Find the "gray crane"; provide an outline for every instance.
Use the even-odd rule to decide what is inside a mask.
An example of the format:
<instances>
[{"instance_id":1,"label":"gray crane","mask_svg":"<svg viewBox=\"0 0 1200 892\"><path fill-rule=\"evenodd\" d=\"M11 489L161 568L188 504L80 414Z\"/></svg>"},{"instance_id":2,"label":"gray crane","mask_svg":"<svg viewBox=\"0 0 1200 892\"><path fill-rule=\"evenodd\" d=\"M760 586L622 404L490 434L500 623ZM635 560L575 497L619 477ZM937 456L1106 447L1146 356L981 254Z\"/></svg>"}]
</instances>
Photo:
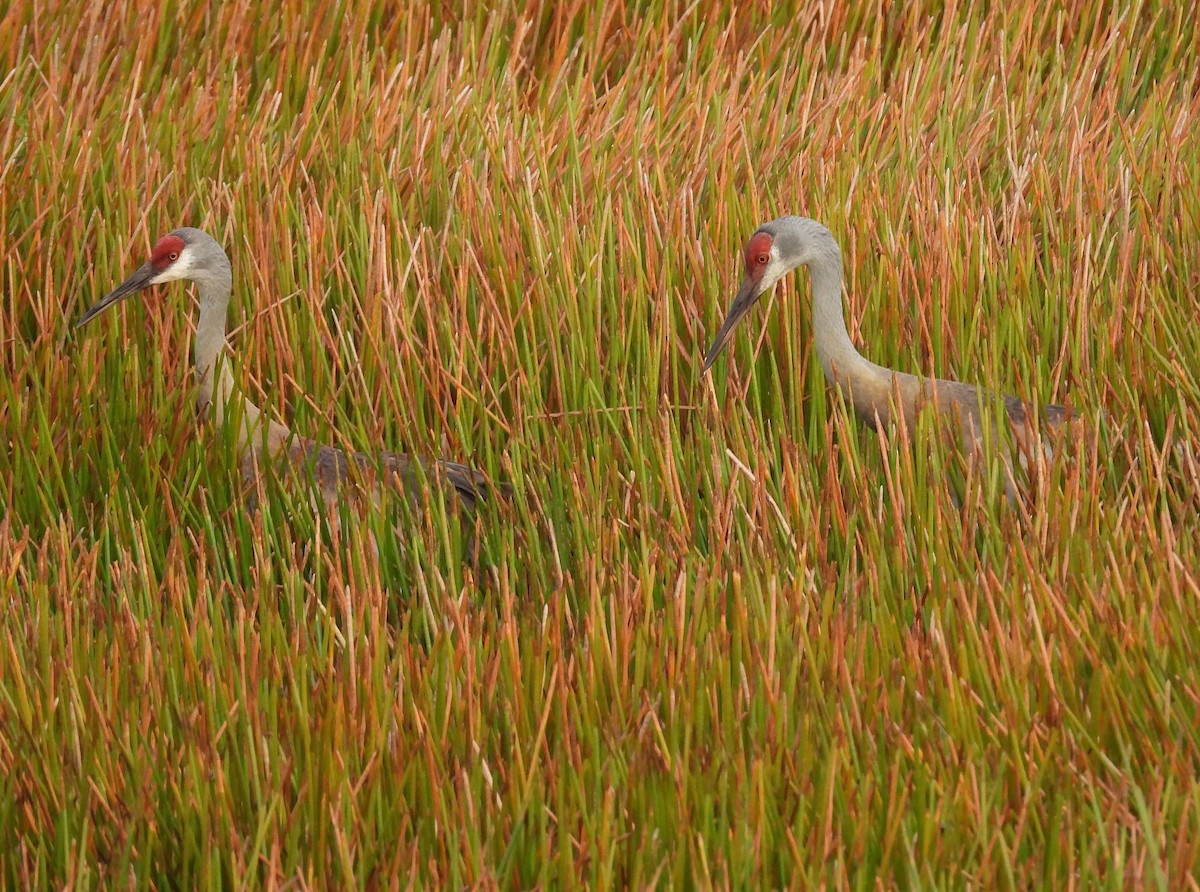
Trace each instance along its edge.
<instances>
[{"instance_id":1,"label":"gray crane","mask_svg":"<svg viewBox=\"0 0 1200 892\"><path fill-rule=\"evenodd\" d=\"M218 426L229 420L239 423L237 442L245 473L250 477L264 458L283 461L310 477L327 506L335 506L352 481L356 495L374 498L382 481L415 499L420 495L418 463L426 479L455 493L468 509L489 491L485 475L465 465L447 461L416 459L400 453L384 452L377 456L356 452L348 453L293 434L289 428L264 416L258 406L238 393L228 361L218 362L226 346L226 317L232 290L232 268L227 254L213 238L197 228L181 228L168 233L157 242L147 262L86 312L76 325L82 326L122 300L153 285L187 279L197 284L200 308L194 343L194 361L200 409L210 407ZM507 485L500 485L501 493L508 494Z\"/></svg>"},{"instance_id":2,"label":"gray crane","mask_svg":"<svg viewBox=\"0 0 1200 892\"><path fill-rule=\"evenodd\" d=\"M928 405L957 422L964 446L973 450L981 448L984 437L984 414L996 398L972 385L944 379L924 378L882 367L866 359L855 348L847 332L841 300L843 277L841 251L829 228L811 219L797 216L785 216L759 226L744 247L745 277L705 358L704 371L708 370L750 308L787 273L803 265L809 268L812 292L812 316L816 351L828 382L839 390L858 416L873 429L890 421L894 407L899 408L910 431L920 411ZM1060 405L1046 405L1039 426L1019 399L1005 395L1001 403L1024 467L1040 444L1045 457L1050 454L1048 445L1038 433L1072 424L1072 411ZM1010 499L1015 498L1015 482L1006 460L1006 488Z\"/></svg>"}]
</instances>

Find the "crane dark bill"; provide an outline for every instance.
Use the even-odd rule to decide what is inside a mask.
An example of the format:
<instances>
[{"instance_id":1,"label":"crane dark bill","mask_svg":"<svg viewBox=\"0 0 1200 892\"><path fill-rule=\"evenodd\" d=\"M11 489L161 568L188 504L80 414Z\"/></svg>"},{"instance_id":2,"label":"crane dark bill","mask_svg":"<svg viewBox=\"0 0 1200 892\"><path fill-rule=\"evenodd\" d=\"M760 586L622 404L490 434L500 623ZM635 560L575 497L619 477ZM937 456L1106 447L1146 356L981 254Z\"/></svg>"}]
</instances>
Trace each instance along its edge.
<instances>
[{"instance_id":1,"label":"crane dark bill","mask_svg":"<svg viewBox=\"0 0 1200 892\"><path fill-rule=\"evenodd\" d=\"M724 347L734 329L760 297L761 293L758 288L759 283L750 277L746 277L733 301L721 326L706 356L702 371L707 371L711 366Z\"/></svg>"},{"instance_id":2,"label":"crane dark bill","mask_svg":"<svg viewBox=\"0 0 1200 892\"><path fill-rule=\"evenodd\" d=\"M81 327L109 307L123 299L149 286L151 281L158 272L151 263L147 262L110 293L89 309L77 323L75 327Z\"/></svg>"}]
</instances>

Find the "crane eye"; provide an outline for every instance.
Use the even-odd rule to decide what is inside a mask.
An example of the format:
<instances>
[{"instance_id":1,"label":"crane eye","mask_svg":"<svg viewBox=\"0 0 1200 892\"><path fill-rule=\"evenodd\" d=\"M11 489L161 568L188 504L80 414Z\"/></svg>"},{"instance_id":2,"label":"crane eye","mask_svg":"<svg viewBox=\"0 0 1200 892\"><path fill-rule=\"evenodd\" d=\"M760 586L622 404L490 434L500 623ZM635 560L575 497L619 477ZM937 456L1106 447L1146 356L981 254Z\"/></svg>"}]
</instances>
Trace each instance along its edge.
<instances>
[{"instance_id":1,"label":"crane eye","mask_svg":"<svg viewBox=\"0 0 1200 892\"><path fill-rule=\"evenodd\" d=\"M173 251L169 255L169 260L173 262L173 261L177 260L179 256L178 252Z\"/></svg>"},{"instance_id":2,"label":"crane eye","mask_svg":"<svg viewBox=\"0 0 1200 892\"><path fill-rule=\"evenodd\" d=\"M769 260L769 255L764 253L758 255L756 259L757 263L761 265L765 265Z\"/></svg>"}]
</instances>

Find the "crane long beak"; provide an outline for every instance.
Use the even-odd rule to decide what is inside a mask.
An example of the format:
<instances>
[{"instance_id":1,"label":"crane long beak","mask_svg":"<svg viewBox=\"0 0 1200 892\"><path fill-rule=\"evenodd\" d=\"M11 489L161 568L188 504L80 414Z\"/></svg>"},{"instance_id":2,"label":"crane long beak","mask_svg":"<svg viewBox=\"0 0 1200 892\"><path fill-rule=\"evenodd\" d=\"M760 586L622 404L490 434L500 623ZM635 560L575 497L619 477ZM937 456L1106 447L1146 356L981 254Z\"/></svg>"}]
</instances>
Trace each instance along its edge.
<instances>
[{"instance_id":1,"label":"crane long beak","mask_svg":"<svg viewBox=\"0 0 1200 892\"><path fill-rule=\"evenodd\" d=\"M109 307L117 303L123 299L149 286L158 272L151 263L147 262L111 292L90 308L76 324L76 327L81 327Z\"/></svg>"},{"instance_id":2,"label":"crane long beak","mask_svg":"<svg viewBox=\"0 0 1200 892\"><path fill-rule=\"evenodd\" d=\"M711 366L724 347L734 329L761 296L763 292L759 288L760 283L750 278L746 277L733 301L719 330L706 356L702 372L708 371Z\"/></svg>"}]
</instances>

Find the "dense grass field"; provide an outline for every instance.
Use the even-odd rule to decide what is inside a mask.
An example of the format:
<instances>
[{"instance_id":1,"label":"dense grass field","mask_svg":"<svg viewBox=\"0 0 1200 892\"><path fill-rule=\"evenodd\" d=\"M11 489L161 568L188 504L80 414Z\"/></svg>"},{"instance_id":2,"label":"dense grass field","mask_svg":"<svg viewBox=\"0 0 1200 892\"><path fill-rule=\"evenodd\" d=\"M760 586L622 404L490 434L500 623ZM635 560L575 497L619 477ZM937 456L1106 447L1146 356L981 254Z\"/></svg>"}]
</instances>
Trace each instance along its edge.
<instances>
[{"instance_id":1,"label":"dense grass field","mask_svg":"<svg viewBox=\"0 0 1200 892\"><path fill-rule=\"evenodd\" d=\"M288 2L271 14L243 4L15 0L0 15L0 878L4 887L999 888L1197 888L1200 856L1200 439L1200 35L1187 4L1116 2L969 4L499 4L460 15L449 5ZM288 486L270 486L256 514L246 512L232 438L195 411L190 353L196 303L186 285L158 286L77 331L80 314L140 264L157 237L180 225L202 226L228 248L236 275L230 341L236 376L259 403L299 432L348 449L392 448L468 461L515 486L513 501L480 510L478 561L464 561L460 525L441 500L324 518ZM811 343L807 275L793 276L743 324L709 376L700 362L740 278L739 248L758 223L789 212L823 220L843 245L851 336L879 364L987 384L1034 402L1070 402L1087 429L1016 506L1005 502L998 460L972 464L934 428L871 432L827 391Z\"/></svg>"}]
</instances>

